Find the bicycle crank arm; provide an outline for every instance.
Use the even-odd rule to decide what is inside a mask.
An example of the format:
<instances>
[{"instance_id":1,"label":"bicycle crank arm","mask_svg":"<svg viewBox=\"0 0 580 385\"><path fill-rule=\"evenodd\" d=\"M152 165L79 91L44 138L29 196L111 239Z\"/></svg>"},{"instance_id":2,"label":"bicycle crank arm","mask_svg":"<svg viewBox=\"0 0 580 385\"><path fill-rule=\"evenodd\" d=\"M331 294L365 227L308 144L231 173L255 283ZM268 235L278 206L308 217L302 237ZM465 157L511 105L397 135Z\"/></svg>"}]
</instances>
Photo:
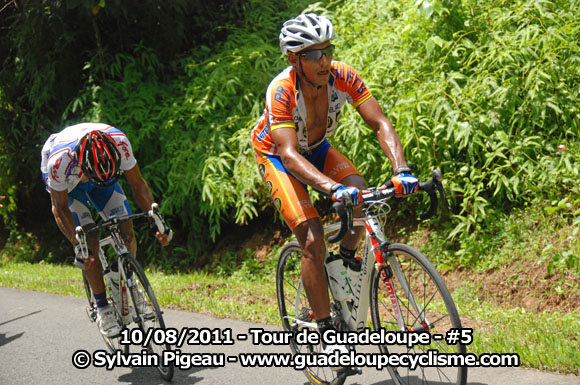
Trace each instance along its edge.
<instances>
[{"instance_id":1,"label":"bicycle crank arm","mask_svg":"<svg viewBox=\"0 0 580 385\"><path fill-rule=\"evenodd\" d=\"M285 318L290 320L294 322L289 326L293 329L297 329L301 327L304 327L312 329L318 329L318 325L316 323L303 321L292 317L287 316Z\"/></svg>"},{"instance_id":2,"label":"bicycle crank arm","mask_svg":"<svg viewBox=\"0 0 580 385\"><path fill-rule=\"evenodd\" d=\"M96 322L97 315L95 310L92 308L88 306L86 308L87 315L91 322Z\"/></svg>"},{"instance_id":3,"label":"bicycle crank arm","mask_svg":"<svg viewBox=\"0 0 580 385\"><path fill-rule=\"evenodd\" d=\"M330 381L330 385L343 385L347 377L355 375L361 375L362 373L362 368L356 367L348 367L350 368L345 368L337 372L337 376L331 383Z\"/></svg>"}]
</instances>

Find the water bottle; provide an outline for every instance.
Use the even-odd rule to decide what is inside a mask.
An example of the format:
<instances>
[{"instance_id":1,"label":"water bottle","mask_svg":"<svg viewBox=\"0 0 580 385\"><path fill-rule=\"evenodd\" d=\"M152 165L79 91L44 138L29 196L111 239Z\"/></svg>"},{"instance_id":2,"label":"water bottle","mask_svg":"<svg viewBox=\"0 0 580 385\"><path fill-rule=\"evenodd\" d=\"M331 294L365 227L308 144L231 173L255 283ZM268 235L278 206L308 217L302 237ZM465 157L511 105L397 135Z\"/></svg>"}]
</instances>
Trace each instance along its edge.
<instances>
[{"instance_id":1,"label":"water bottle","mask_svg":"<svg viewBox=\"0 0 580 385\"><path fill-rule=\"evenodd\" d=\"M113 262L111 266L110 271L111 281L113 285L117 290L119 286L119 274L117 262Z\"/></svg>"},{"instance_id":2,"label":"water bottle","mask_svg":"<svg viewBox=\"0 0 580 385\"><path fill-rule=\"evenodd\" d=\"M359 295L360 295L360 288L361 284L360 280L361 274L360 268L358 271L353 269L352 270L350 266L347 269L347 275L349 284L349 294L351 294L353 298Z\"/></svg>"},{"instance_id":3,"label":"water bottle","mask_svg":"<svg viewBox=\"0 0 580 385\"><path fill-rule=\"evenodd\" d=\"M340 301L350 299L352 295L348 279L347 271L340 256L330 253L326 260L325 265L329 281L329 285L332 293L335 300Z\"/></svg>"},{"instance_id":4,"label":"water bottle","mask_svg":"<svg viewBox=\"0 0 580 385\"><path fill-rule=\"evenodd\" d=\"M105 281L110 294L112 298L114 297L115 293L116 290L112 280L112 274L110 270L111 269L106 269L103 275Z\"/></svg>"},{"instance_id":5,"label":"water bottle","mask_svg":"<svg viewBox=\"0 0 580 385\"><path fill-rule=\"evenodd\" d=\"M119 285L119 276L118 267L115 261L105 272L104 277L106 281L113 302L116 307L118 312L121 313L122 307L120 296Z\"/></svg>"}]
</instances>

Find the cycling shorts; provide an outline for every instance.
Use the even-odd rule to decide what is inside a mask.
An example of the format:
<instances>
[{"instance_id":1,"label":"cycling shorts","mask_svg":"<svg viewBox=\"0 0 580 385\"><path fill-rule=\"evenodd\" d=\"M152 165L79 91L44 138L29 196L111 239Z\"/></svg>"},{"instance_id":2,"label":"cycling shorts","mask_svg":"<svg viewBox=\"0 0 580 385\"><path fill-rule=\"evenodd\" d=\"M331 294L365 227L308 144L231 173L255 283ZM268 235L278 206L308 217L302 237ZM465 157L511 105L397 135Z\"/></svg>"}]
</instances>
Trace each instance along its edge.
<instances>
[{"instance_id":1,"label":"cycling shorts","mask_svg":"<svg viewBox=\"0 0 580 385\"><path fill-rule=\"evenodd\" d=\"M255 151L255 155L259 171L271 195L276 207L292 231L300 224L308 220L319 216L310 199L306 184L302 183L285 168L279 156L275 155L268 155ZM356 167L325 140L316 148L308 152L301 154L321 172L325 175L338 182L351 175L360 175Z\"/></svg>"},{"instance_id":2,"label":"cycling shorts","mask_svg":"<svg viewBox=\"0 0 580 385\"><path fill-rule=\"evenodd\" d=\"M88 182L86 183L79 183L68 195L68 205L70 210L77 225L84 226L88 224L94 223L89 207L89 202L96 209L103 220L116 216L122 216L132 214L125 195L119 183L103 188L97 187L94 183Z\"/></svg>"}]
</instances>

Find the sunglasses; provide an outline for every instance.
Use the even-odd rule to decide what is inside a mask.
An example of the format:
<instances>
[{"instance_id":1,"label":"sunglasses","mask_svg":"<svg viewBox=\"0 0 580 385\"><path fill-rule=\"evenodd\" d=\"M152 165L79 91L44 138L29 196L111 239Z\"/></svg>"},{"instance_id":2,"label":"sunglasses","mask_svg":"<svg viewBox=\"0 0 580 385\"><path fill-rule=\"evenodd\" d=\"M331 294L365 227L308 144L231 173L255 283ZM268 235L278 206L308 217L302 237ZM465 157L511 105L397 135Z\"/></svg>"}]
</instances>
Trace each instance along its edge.
<instances>
[{"instance_id":1,"label":"sunglasses","mask_svg":"<svg viewBox=\"0 0 580 385\"><path fill-rule=\"evenodd\" d=\"M334 50L335 46L331 44L329 46L323 49L316 49L301 53L297 53L294 55L298 56L302 56L307 60L312 60L310 61L318 60L324 55L328 58L332 58L334 53Z\"/></svg>"}]
</instances>

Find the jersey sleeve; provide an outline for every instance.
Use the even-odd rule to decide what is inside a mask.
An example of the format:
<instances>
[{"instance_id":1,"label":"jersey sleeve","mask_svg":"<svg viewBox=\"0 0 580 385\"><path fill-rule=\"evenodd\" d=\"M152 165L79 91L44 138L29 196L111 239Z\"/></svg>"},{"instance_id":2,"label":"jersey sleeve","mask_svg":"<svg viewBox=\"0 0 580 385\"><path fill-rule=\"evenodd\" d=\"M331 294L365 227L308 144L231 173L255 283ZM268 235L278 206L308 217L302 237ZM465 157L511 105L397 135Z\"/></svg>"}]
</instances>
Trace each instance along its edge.
<instances>
[{"instance_id":1,"label":"jersey sleeve","mask_svg":"<svg viewBox=\"0 0 580 385\"><path fill-rule=\"evenodd\" d=\"M68 148L65 148L50 155L48 159L46 170L46 183L49 188L56 191L63 191L68 189L68 184L67 175L74 163L73 157Z\"/></svg>"},{"instance_id":2,"label":"jersey sleeve","mask_svg":"<svg viewBox=\"0 0 580 385\"><path fill-rule=\"evenodd\" d=\"M121 154L121 163L120 168L124 171L131 169L137 164L137 160L134 156L131 144L127 136L121 131L112 127L105 131L115 140Z\"/></svg>"},{"instance_id":3,"label":"jersey sleeve","mask_svg":"<svg viewBox=\"0 0 580 385\"><path fill-rule=\"evenodd\" d=\"M286 79L274 80L269 87L266 97L267 97L267 106L270 131L283 127L295 127L293 116L293 110L295 107L295 94L294 85L287 77Z\"/></svg>"},{"instance_id":4,"label":"jersey sleeve","mask_svg":"<svg viewBox=\"0 0 580 385\"><path fill-rule=\"evenodd\" d=\"M351 67L345 63L335 62L336 64L331 70L336 80L335 87L341 91L347 93L347 101L356 108L372 96L369 90L360 75Z\"/></svg>"}]
</instances>

